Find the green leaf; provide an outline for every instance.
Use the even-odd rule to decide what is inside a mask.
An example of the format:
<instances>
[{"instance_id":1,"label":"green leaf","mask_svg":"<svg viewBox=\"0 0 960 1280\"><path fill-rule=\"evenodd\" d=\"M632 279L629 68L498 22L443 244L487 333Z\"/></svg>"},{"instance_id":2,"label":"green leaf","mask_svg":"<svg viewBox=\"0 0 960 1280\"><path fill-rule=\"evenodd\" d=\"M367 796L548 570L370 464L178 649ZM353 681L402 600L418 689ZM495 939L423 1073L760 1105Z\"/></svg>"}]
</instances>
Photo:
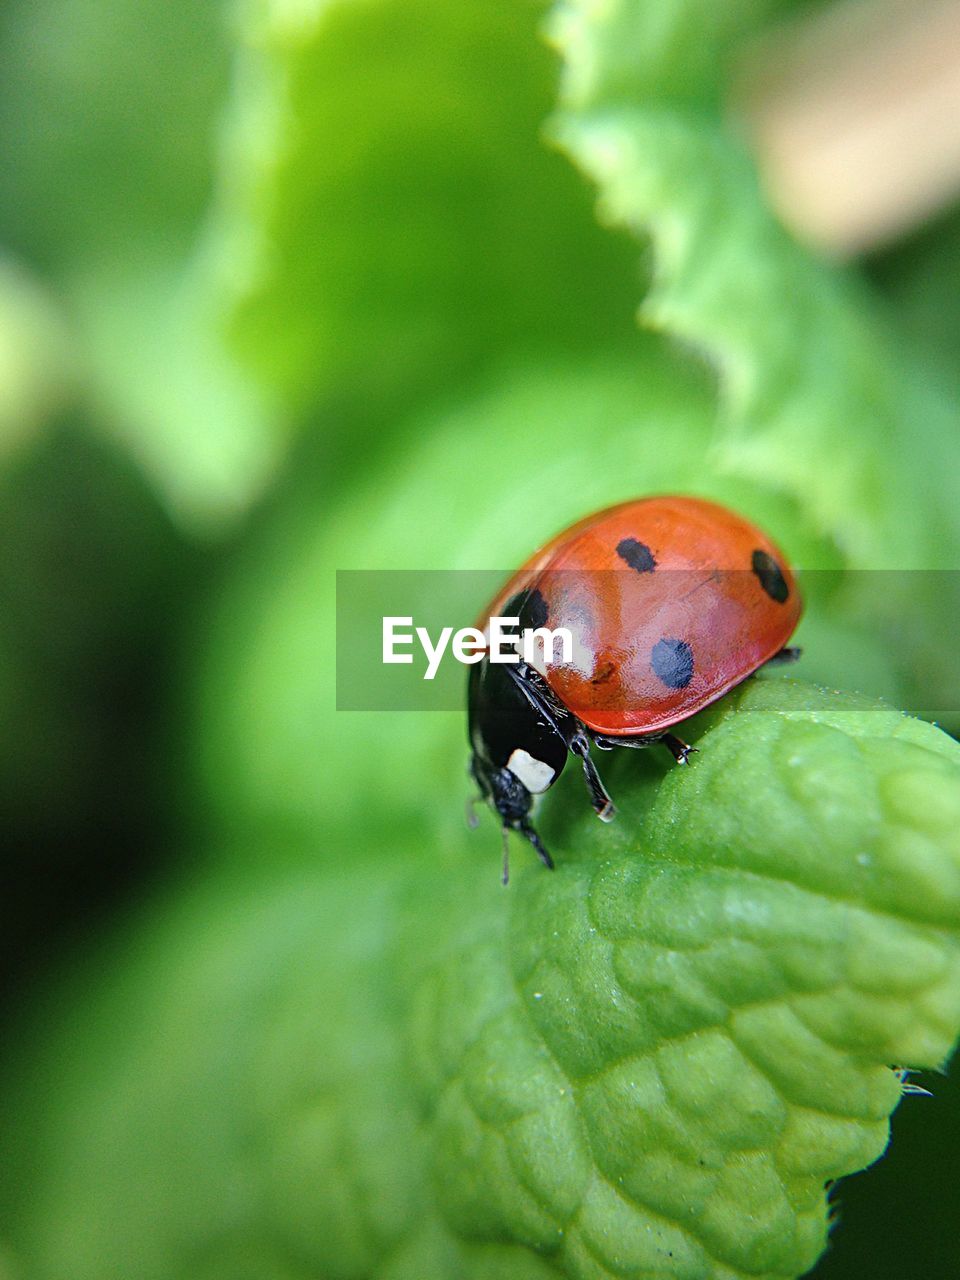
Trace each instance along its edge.
<instances>
[{"instance_id":1,"label":"green leaf","mask_svg":"<svg viewBox=\"0 0 960 1280\"><path fill-rule=\"evenodd\" d=\"M551 29L566 63L564 102L553 129L571 155L599 185L601 216L653 243L653 284L640 309L643 323L687 341L711 360L718 374L722 426L711 454L712 464L791 495L824 536L833 537L852 565L862 568L955 568L960 562L960 533L949 488L935 477L956 472L958 431L955 407L942 396L916 396L920 380L901 356L896 338L856 276L814 259L791 240L766 207L752 161L736 128L721 111L722 91L736 42L781 6L738 0L716 12L695 0L680 5L619 0L603 5L564 0L554 8Z\"/></svg>"},{"instance_id":2,"label":"green leaf","mask_svg":"<svg viewBox=\"0 0 960 1280\"><path fill-rule=\"evenodd\" d=\"M885 295L895 322L910 344L912 354L918 363L925 362L930 368L934 381L947 382L955 396L960 382L957 354L960 349L960 300L951 284L960 270L960 212L955 205L945 216L933 224L920 229L905 242L893 246L877 256L868 264L872 281Z\"/></svg>"},{"instance_id":3,"label":"green leaf","mask_svg":"<svg viewBox=\"0 0 960 1280\"><path fill-rule=\"evenodd\" d=\"M0 464L5 466L20 447L32 439L75 392L76 370L68 350L65 322L56 305L34 277L19 264L0 257Z\"/></svg>"},{"instance_id":4,"label":"green leaf","mask_svg":"<svg viewBox=\"0 0 960 1280\"><path fill-rule=\"evenodd\" d=\"M222 340L223 320L211 278L203 224L212 190L217 120L228 85L229 46L220 5L179 0L11 0L0 16L0 129L7 141L0 181L0 238L42 278L43 286L70 321L71 373L86 396L90 419L133 457L179 519L195 531L221 526L249 504L270 478L286 444L285 422L233 361Z\"/></svg>"},{"instance_id":5,"label":"green leaf","mask_svg":"<svg viewBox=\"0 0 960 1280\"><path fill-rule=\"evenodd\" d=\"M95 420L136 462L180 525L194 536L221 534L257 500L275 477L291 439L290 423L236 360L224 338L222 319L203 252L185 258L162 256L79 274L70 284L72 308L77 318L76 340L91 387Z\"/></svg>"},{"instance_id":6,"label":"green leaf","mask_svg":"<svg viewBox=\"0 0 960 1280\"><path fill-rule=\"evenodd\" d=\"M127 872L129 832L155 829L158 814L167 811L164 765L146 729L154 715L166 647L182 619L196 564L136 470L74 414L59 413L0 466L0 809L6 849L0 867L0 936L7 953L6 980L11 991L20 966L30 967L31 947L69 932L63 925L88 908L94 894Z\"/></svg>"},{"instance_id":7,"label":"green leaf","mask_svg":"<svg viewBox=\"0 0 960 1280\"><path fill-rule=\"evenodd\" d=\"M288 403L315 412L317 405L336 405L336 432L371 438L371 422L397 427L397 409L456 385L493 357L528 349L597 350L629 333L635 284L629 243L601 233L590 214L590 190L544 141L541 128L555 98L556 62L536 36L543 6L524 0L500 0L452 5L441 0L309 0L294 6L269 0L244 5L238 29L243 44L220 184L218 233L234 331L244 358ZM350 463L351 451L337 454L338 468Z\"/></svg>"},{"instance_id":8,"label":"green leaf","mask_svg":"<svg viewBox=\"0 0 960 1280\"><path fill-rule=\"evenodd\" d=\"M5 136L4 165L0 180L2 237L27 259L58 277L92 262L106 265L120 256L175 247L182 255L190 246L209 194L212 125L227 75L226 47L219 6L180 0L9 0L0 19L0 128Z\"/></svg>"},{"instance_id":9,"label":"green leaf","mask_svg":"<svg viewBox=\"0 0 960 1280\"><path fill-rule=\"evenodd\" d=\"M892 1067L941 1065L960 1025L960 747L939 731L864 699L825 693L800 682L752 681L700 721L699 754L682 770L625 751L612 775L621 815L611 827L596 823L572 775L542 805L559 868L549 875L523 847L509 889L500 887L493 822L461 840L443 876L431 854L412 862L402 837L384 838L381 862L328 874L309 870L279 888L216 877L175 908L162 904L134 947L126 936L40 1018L43 1049L21 1052L23 1074L4 1125L22 1144L4 1192L12 1243L27 1272L41 1280L120 1280L129 1276L326 1276L353 1280L567 1276L582 1279L795 1277L813 1264L827 1239L826 1181L867 1165L882 1152L902 1081ZM87 1011L78 1043L76 1003Z\"/></svg>"}]
</instances>

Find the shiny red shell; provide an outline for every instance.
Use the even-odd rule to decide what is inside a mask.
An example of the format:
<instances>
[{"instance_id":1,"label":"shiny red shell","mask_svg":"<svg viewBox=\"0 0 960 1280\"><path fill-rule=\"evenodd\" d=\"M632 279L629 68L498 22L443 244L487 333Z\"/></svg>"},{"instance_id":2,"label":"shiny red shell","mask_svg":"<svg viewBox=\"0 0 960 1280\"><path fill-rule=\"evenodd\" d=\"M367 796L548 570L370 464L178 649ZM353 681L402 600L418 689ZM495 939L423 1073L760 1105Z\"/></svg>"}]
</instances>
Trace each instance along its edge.
<instances>
[{"instance_id":1,"label":"shiny red shell","mask_svg":"<svg viewBox=\"0 0 960 1280\"><path fill-rule=\"evenodd\" d=\"M536 664L557 698L597 734L622 737L660 732L698 712L749 676L786 645L802 614L802 602L793 573L774 541L741 516L715 503L690 497L664 496L633 501L600 511L576 523L545 545L511 578L483 616L500 615L516 593L539 594L536 625L569 628L575 641L571 663Z\"/></svg>"}]
</instances>

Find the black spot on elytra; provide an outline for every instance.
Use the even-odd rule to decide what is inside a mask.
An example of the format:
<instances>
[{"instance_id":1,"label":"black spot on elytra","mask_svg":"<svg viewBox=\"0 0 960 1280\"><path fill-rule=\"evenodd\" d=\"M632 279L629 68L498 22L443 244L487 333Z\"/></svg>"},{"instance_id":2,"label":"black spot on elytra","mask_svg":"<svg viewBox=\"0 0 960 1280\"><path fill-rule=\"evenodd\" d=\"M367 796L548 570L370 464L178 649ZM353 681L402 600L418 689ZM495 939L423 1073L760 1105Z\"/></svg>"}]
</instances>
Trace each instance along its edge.
<instances>
[{"instance_id":1,"label":"black spot on elytra","mask_svg":"<svg viewBox=\"0 0 960 1280\"><path fill-rule=\"evenodd\" d=\"M757 577L763 590L775 601L783 604L789 596L789 589L781 568L769 553L758 549L753 552L751 563L752 570Z\"/></svg>"},{"instance_id":2,"label":"black spot on elytra","mask_svg":"<svg viewBox=\"0 0 960 1280\"><path fill-rule=\"evenodd\" d=\"M655 568L657 563L649 547L635 538L629 537L619 541L616 549L618 556L630 567L638 572L652 572Z\"/></svg>"},{"instance_id":3,"label":"black spot on elytra","mask_svg":"<svg viewBox=\"0 0 960 1280\"><path fill-rule=\"evenodd\" d=\"M669 688L678 689L686 687L693 675L693 655L691 647L685 641L673 638L663 638L656 643L651 652L651 666L658 679Z\"/></svg>"},{"instance_id":4,"label":"black spot on elytra","mask_svg":"<svg viewBox=\"0 0 960 1280\"><path fill-rule=\"evenodd\" d=\"M502 617L519 617L521 628L538 628L547 624L548 610L546 602L539 590L535 589L530 591L518 593L509 600L504 607Z\"/></svg>"}]
</instances>

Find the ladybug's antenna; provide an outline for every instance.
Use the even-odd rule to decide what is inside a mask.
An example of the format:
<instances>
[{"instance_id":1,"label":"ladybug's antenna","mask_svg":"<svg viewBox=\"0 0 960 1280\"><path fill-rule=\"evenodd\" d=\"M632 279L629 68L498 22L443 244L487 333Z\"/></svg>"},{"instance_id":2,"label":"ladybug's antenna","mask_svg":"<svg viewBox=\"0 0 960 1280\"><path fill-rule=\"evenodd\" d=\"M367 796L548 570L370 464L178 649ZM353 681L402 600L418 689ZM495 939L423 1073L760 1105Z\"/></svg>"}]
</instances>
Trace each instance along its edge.
<instances>
[{"instance_id":1,"label":"ladybug's antenna","mask_svg":"<svg viewBox=\"0 0 960 1280\"><path fill-rule=\"evenodd\" d=\"M509 829L505 825L502 830L503 859L502 884L507 885L509 878Z\"/></svg>"}]
</instances>

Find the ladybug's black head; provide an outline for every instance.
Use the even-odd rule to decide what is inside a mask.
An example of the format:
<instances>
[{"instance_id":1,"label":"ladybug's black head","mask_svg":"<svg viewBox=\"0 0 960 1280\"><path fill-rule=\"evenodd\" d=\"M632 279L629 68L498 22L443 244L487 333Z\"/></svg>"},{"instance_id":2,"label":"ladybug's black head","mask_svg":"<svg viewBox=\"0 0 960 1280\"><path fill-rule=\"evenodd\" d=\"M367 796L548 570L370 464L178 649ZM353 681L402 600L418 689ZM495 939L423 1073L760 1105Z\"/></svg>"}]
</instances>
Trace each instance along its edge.
<instances>
[{"instance_id":1,"label":"ladybug's black head","mask_svg":"<svg viewBox=\"0 0 960 1280\"><path fill-rule=\"evenodd\" d=\"M572 716L552 701L540 676L526 664L493 663L486 657L470 671L468 708L470 741L472 749L471 771L482 792L500 816L505 830L517 830L533 844L543 862L552 868L552 861L528 819L533 795L546 791L559 778L567 759L569 738L578 728Z\"/></svg>"}]
</instances>

